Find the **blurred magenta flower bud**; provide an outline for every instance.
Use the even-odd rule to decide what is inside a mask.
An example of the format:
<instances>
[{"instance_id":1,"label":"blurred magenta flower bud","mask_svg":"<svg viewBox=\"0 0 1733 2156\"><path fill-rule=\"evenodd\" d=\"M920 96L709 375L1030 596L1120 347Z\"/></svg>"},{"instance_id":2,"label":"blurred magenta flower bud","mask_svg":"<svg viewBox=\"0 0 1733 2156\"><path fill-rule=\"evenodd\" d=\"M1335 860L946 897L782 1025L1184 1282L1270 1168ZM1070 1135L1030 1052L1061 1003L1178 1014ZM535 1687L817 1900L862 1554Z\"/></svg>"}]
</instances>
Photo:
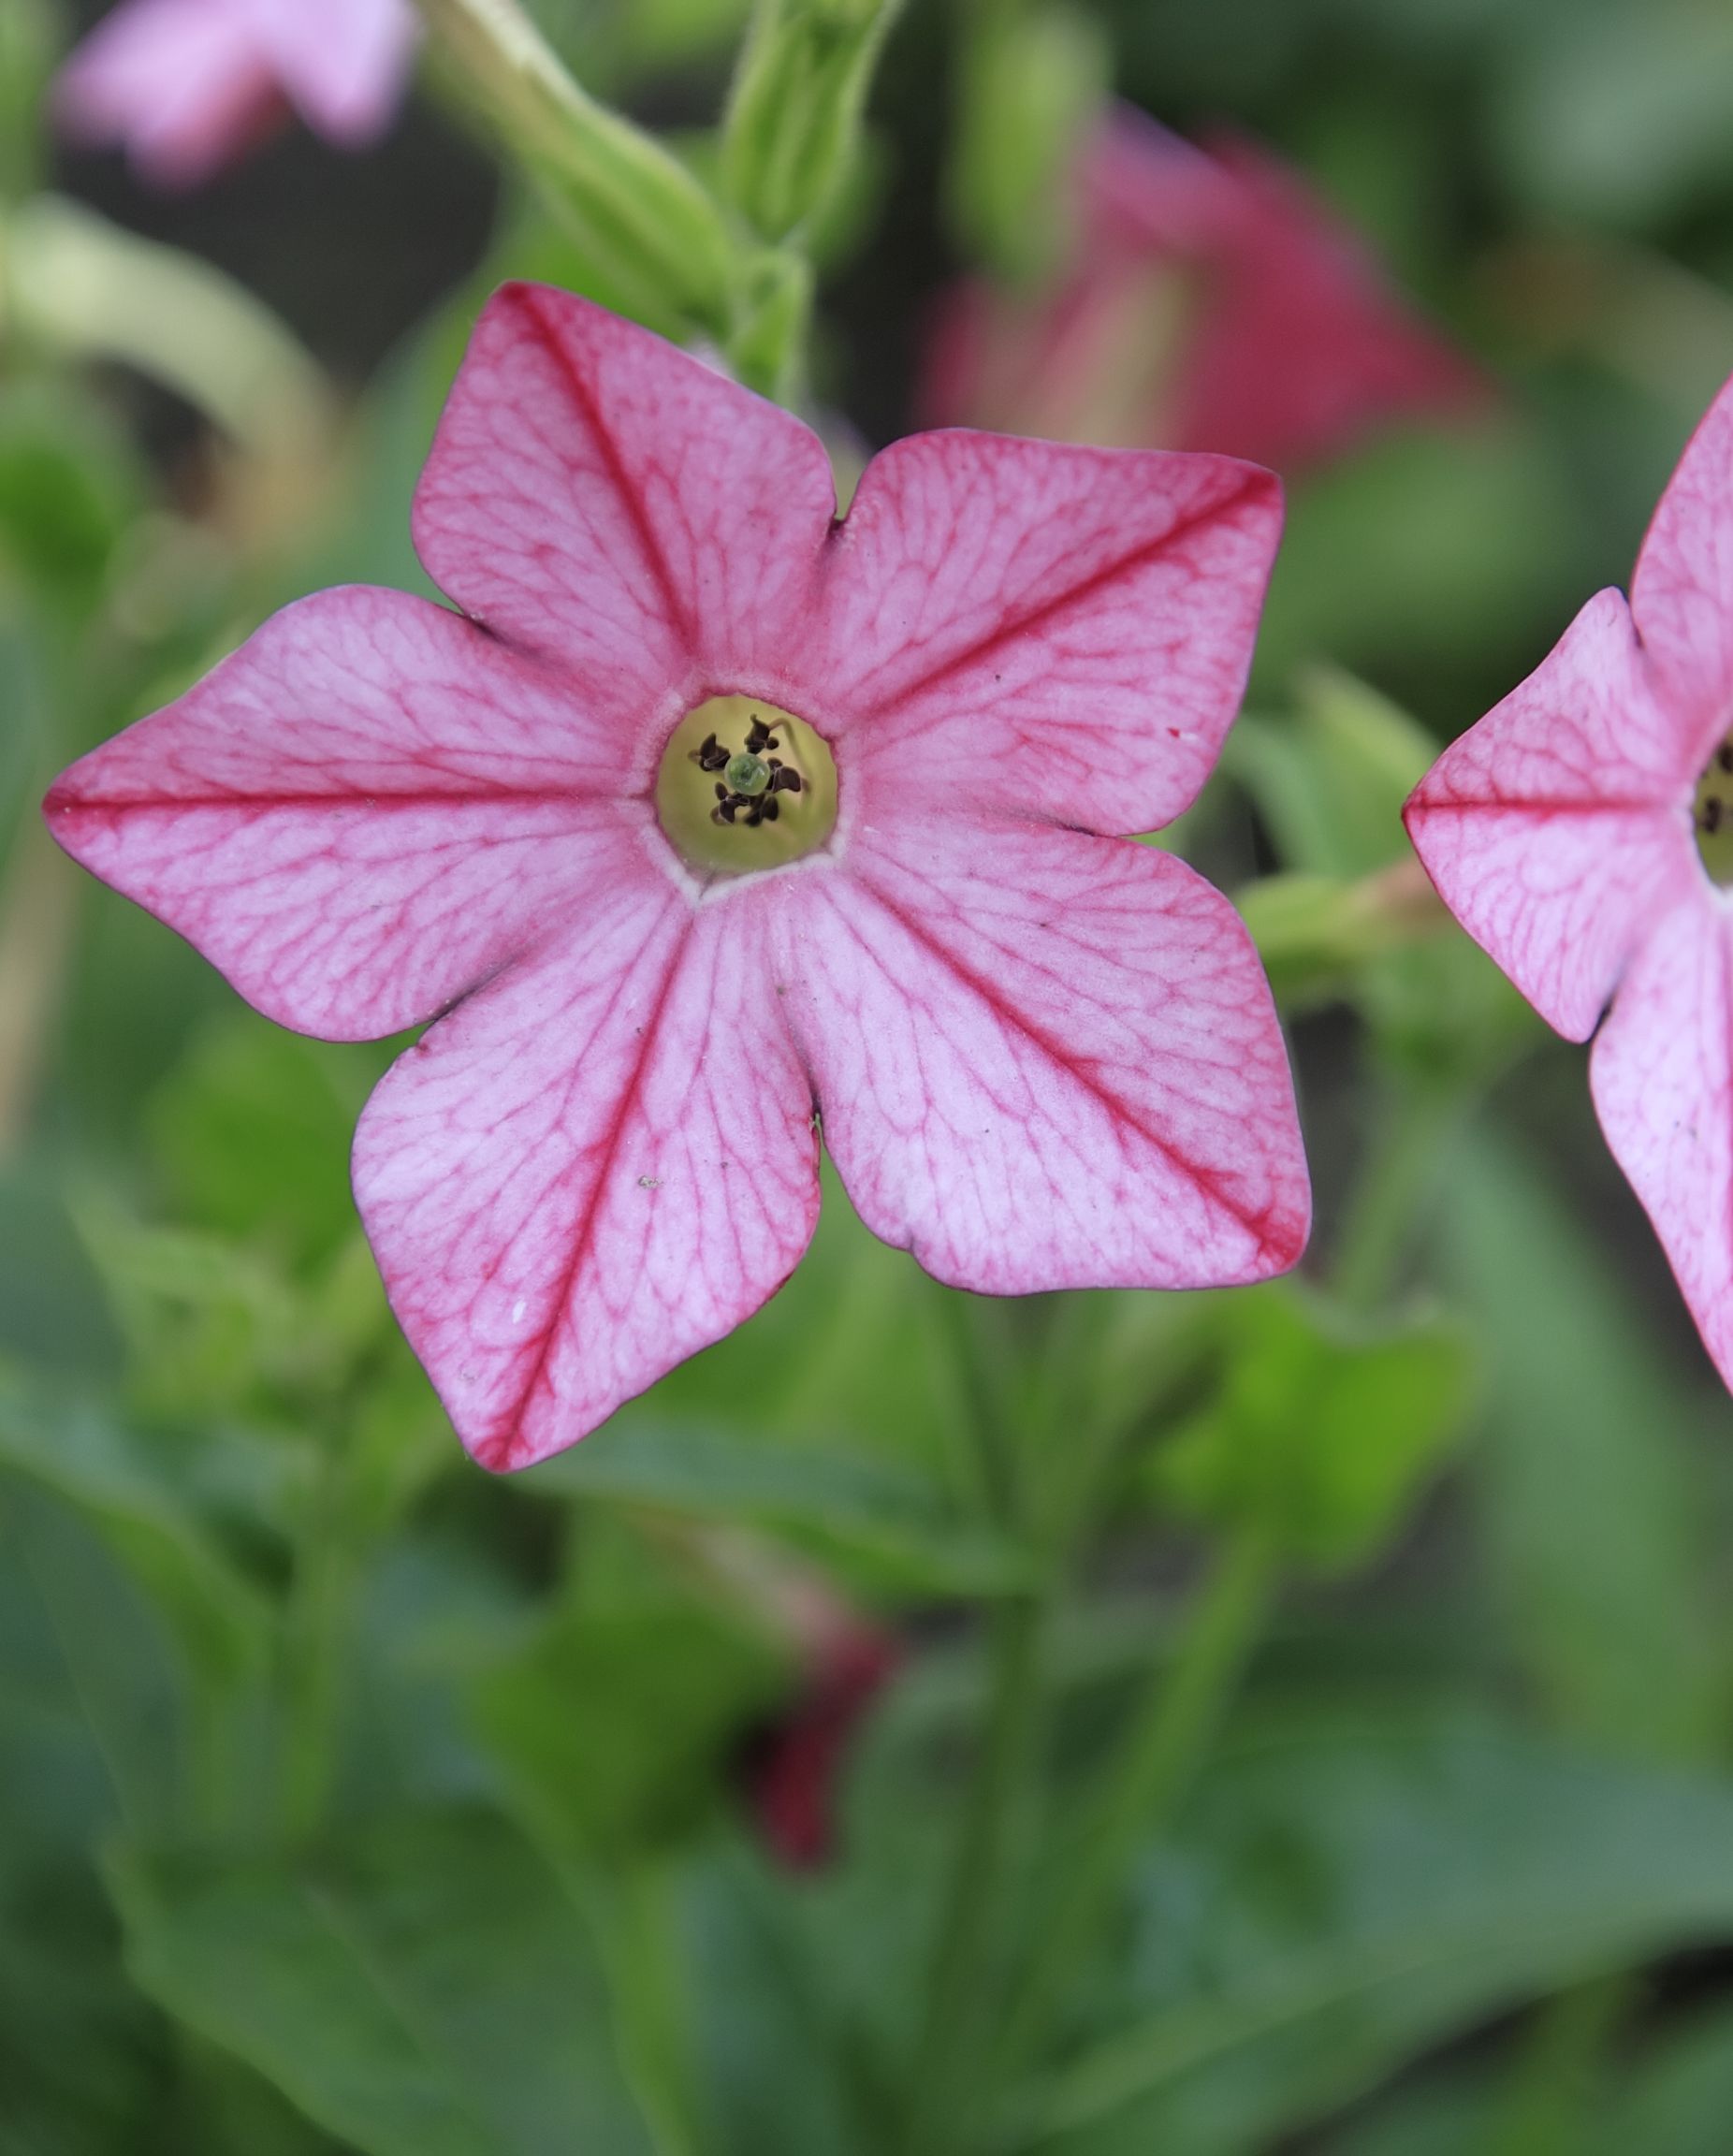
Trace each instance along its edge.
<instances>
[{"instance_id":1,"label":"blurred magenta flower bud","mask_svg":"<svg viewBox=\"0 0 1733 2156\"><path fill-rule=\"evenodd\" d=\"M903 1660L896 1636L839 1609L829 1623L806 1643L806 1670L792 1707L755 1735L746 1761L745 1777L750 1817L770 1854L790 1870L814 1870L828 1861L835 1848L838 1786L852 1743L873 1703Z\"/></svg>"},{"instance_id":2,"label":"blurred magenta flower bud","mask_svg":"<svg viewBox=\"0 0 1733 2156\"><path fill-rule=\"evenodd\" d=\"M1402 415L1460 415L1486 403L1489 386L1391 289L1366 245L1279 161L1250 142L1230 137L1197 149L1129 107L1116 106L1093 138L1076 173L1075 234L1069 262L1057 279L1032 296L969 280L945 298L929 347L923 415L929 424L968 424L1102 444L1220 451L1289 470L1342 453L1376 428Z\"/></svg>"},{"instance_id":3,"label":"blurred magenta flower bud","mask_svg":"<svg viewBox=\"0 0 1733 2156\"><path fill-rule=\"evenodd\" d=\"M124 147L138 173L160 186L191 186L207 179L266 137L291 109L326 139L346 147L364 147L383 134L401 102L418 24L408 0L124 0L74 51L57 80L54 109L66 135L89 146Z\"/></svg>"}]
</instances>

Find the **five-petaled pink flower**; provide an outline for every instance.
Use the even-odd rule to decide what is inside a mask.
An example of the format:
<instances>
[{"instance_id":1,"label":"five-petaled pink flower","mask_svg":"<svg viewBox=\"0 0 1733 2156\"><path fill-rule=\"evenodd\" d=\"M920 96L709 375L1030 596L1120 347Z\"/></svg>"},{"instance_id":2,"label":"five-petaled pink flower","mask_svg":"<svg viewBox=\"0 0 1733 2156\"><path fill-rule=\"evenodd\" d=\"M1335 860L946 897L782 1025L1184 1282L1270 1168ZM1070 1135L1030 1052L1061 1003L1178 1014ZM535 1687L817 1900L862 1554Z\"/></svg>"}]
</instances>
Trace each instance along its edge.
<instances>
[{"instance_id":1,"label":"five-petaled pink flower","mask_svg":"<svg viewBox=\"0 0 1733 2156\"><path fill-rule=\"evenodd\" d=\"M68 135L95 146L124 146L139 172L159 185L195 185L249 149L291 108L319 135L346 147L365 146L383 133L401 100L417 28L410 0L124 0L71 55L56 85L56 111Z\"/></svg>"},{"instance_id":2,"label":"five-petaled pink flower","mask_svg":"<svg viewBox=\"0 0 1733 2156\"><path fill-rule=\"evenodd\" d=\"M1025 299L975 281L956 288L940 310L929 358L925 407L933 422L1001 426L1057 439L1227 452L1289 470L1342 453L1379 426L1402 415L1461 415L1486 401L1478 374L1392 292L1365 244L1286 167L1254 143L1230 136L1195 148L1129 106L1115 106L1078 162L1075 252L1062 278L1043 295Z\"/></svg>"},{"instance_id":3,"label":"five-petaled pink flower","mask_svg":"<svg viewBox=\"0 0 1733 2156\"><path fill-rule=\"evenodd\" d=\"M945 1281L997 1294L1102 1283L1171 1287L1256 1280L1292 1263L1307 1234L1309 1194L1284 1046L1257 954L1230 905L1178 858L1121 837L1163 825L1197 794L1239 703L1281 513L1274 476L1226 459L1082 450L961 432L909 438L875 458L840 521L824 449L804 424L647 332L554 289L517 284L488 305L444 413L414 506L418 552L461 613L386 590L339 589L287 607L188 694L71 767L46 803L62 845L192 940L269 1016L328 1039L376 1036L435 1020L378 1086L357 1134L355 1191L396 1312L473 1451L496 1468L544 1457L757 1308L796 1265L817 1217L819 1129L865 1222Z\"/></svg>"},{"instance_id":4,"label":"five-petaled pink flower","mask_svg":"<svg viewBox=\"0 0 1733 2156\"><path fill-rule=\"evenodd\" d=\"M1593 597L1537 671L1443 754L1410 799L1405 816L1414 843L1447 904L1547 1020L1569 1040L1586 1040L1612 1001L1591 1055L1592 1093L1607 1141L1652 1218L1711 1354L1733 1384L1733 383L1698 428L1662 499L1638 558L1629 602L1615 589Z\"/></svg>"}]
</instances>

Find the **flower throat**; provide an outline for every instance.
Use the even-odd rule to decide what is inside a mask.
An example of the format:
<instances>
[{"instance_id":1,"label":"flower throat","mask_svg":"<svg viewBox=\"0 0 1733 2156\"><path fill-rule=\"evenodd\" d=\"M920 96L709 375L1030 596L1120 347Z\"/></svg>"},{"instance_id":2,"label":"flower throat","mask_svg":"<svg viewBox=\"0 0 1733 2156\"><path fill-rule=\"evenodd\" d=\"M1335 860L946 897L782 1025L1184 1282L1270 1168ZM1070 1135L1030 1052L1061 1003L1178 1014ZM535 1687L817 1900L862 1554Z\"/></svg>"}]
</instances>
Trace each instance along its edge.
<instances>
[{"instance_id":1,"label":"flower throat","mask_svg":"<svg viewBox=\"0 0 1733 2156\"><path fill-rule=\"evenodd\" d=\"M662 828L687 864L705 874L743 874L784 866L822 847L835 828L837 793L835 762L823 738L803 719L762 700L730 693L706 699L685 715L669 737L658 771L654 797Z\"/></svg>"},{"instance_id":2,"label":"flower throat","mask_svg":"<svg viewBox=\"0 0 1733 2156\"><path fill-rule=\"evenodd\" d=\"M1733 887L1733 735L1721 744L1697 783L1694 804L1694 823L1698 853L1708 876L1720 887Z\"/></svg>"}]
</instances>

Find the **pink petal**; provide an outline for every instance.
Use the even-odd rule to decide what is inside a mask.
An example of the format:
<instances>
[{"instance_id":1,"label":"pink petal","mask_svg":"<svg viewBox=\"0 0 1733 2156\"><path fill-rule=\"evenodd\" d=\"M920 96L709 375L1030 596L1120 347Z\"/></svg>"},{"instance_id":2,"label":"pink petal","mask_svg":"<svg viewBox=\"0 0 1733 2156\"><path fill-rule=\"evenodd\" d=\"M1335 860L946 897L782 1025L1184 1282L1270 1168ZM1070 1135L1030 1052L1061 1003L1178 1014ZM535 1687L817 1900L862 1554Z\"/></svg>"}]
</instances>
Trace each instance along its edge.
<instances>
[{"instance_id":1,"label":"pink petal","mask_svg":"<svg viewBox=\"0 0 1733 2156\"><path fill-rule=\"evenodd\" d=\"M1195 258L1222 235L1234 218L1235 183L1221 163L1131 106L1115 101L1079 162L1086 216L1085 245L1112 244L1117 251Z\"/></svg>"},{"instance_id":2,"label":"pink petal","mask_svg":"<svg viewBox=\"0 0 1733 2156\"><path fill-rule=\"evenodd\" d=\"M376 1038L429 1017L593 897L597 887L632 873L650 880L647 804L612 800L610 736L587 712L585 688L517 658L456 614L395 591L354 588L317 594L282 611L180 701L74 764L51 791L45 809L56 838L75 858L188 937L255 1005L280 1022L329 1038Z\"/></svg>"},{"instance_id":3,"label":"pink petal","mask_svg":"<svg viewBox=\"0 0 1733 2156\"><path fill-rule=\"evenodd\" d=\"M204 181L253 144L279 102L274 77L245 18L224 0L124 0L76 50L58 77L54 95L56 115L69 137L91 145L125 147L136 168L157 185L186 186Z\"/></svg>"},{"instance_id":4,"label":"pink petal","mask_svg":"<svg viewBox=\"0 0 1733 2156\"><path fill-rule=\"evenodd\" d=\"M1223 459L1100 451L954 430L898 441L871 462L836 542L822 641L826 706L820 722L851 740L852 778L881 794L993 807L1122 834L1158 828L1189 804L1206 779L1240 703L1281 520L1280 485L1270 473Z\"/></svg>"},{"instance_id":5,"label":"pink petal","mask_svg":"<svg viewBox=\"0 0 1733 2156\"><path fill-rule=\"evenodd\" d=\"M818 1189L810 1092L767 986L760 893L742 885L696 911L669 883L639 879L598 889L590 908L539 954L462 1004L392 1068L363 1114L354 1157L356 1194L396 1313L469 1449L489 1468L521 1467L573 1442L679 1360L730 1331L774 1292L800 1259L817 1217Z\"/></svg>"},{"instance_id":6,"label":"pink petal","mask_svg":"<svg viewBox=\"0 0 1733 2156\"><path fill-rule=\"evenodd\" d=\"M233 0L239 11L251 18L261 50L269 55L274 73L304 119L320 134L348 146L363 146L382 135L401 104L417 32L416 18L408 0Z\"/></svg>"},{"instance_id":7,"label":"pink petal","mask_svg":"<svg viewBox=\"0 0 1733 2156\"><path fill-rule=\"evenodd\" d=\"M1408 802L1404 818L1416 849L1449 908L1549 1022L1569 1039L1587 1039L1630 957L1661 910L1702 884L1690 823L1690 790L1696 775L1682 761L1680 730L1661 701L1621 593L1608 590L1590 601L1543 665L1439 758Z\"/></svg>"},{"instance_id":8,"label":"pink petal","mask_svg":"<svg viewBox=\"0 0 1733 2156\"><path fill-rule=\"evenodd\" d=\"M825 1142L866 1225L948 1283L998 1294L1096 1285L1180 1287L1257 1280L1294 1263L1308 1233L1309 1192L1283 1040L1255 950L1231 907L1181 861L1157 851L1070 833L919 820L881 830L852 851L847 870L791 879L779 923L778 980L822 1106Z\"/></svg>"},{"instance_id":9,"label":"pink petal","mask_svg":"<svg viewBox=\"0 0 1733 2156\"><path fill-rule=\"evenodd\" d=\"M1728 382L1699 423L1658 505L1638 558L1632 587L1632 609L1638 631L1679 715L1683 763L1694 775L1705 765L1733 716L1733 384Z\"/></svg>"},{"instance_id":10,"label":"pink petal","mask_svg":"<svg viewBox=\"0 0 1733 2156\"><path fill-rule=\"evenodd\" d=\"M1706 1346L1725 1380L1733 1386L1733 930L1725 901L1700 878L1697 887L1658 922L1635 956L1592 1054L1591 1071L1594 1099L1608 1143L1652 1218Z\"/></svg>"},{"instance_id":11,"label":"pink petal","mask_svg":"<svg viewBox=\"0 0 1733 2156\"><path fill-rule=\"evenodd\" d=\"M415 540L430 575L468 611L512 643L615 678L619 721L649 770L673 721L710 690L746 687L781 703L804 638L810 587L835 512L835 488L822 444L798 421L656 337L576 297L543 285L507 284L485 308L447 405L415 503Z\"/></svg>"}]
</instances>

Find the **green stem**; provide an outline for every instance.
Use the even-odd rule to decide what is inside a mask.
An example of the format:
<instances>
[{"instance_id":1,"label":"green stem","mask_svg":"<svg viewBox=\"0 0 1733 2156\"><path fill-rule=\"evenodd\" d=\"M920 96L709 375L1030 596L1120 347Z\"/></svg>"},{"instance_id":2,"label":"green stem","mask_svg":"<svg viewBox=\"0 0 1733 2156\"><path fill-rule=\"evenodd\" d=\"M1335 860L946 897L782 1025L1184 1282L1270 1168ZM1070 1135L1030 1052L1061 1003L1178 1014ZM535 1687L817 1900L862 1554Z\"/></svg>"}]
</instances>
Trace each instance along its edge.
<instances>
[{"instance_id":1,"label":"green stem","mask_svg":"<svg viewBox=\"0 0 1733 2156\"><path fill-rule=\"evenodd\" d=\"M1066 1875L1066 1886L1044 1939L1038 1940L1003 2033L1004 2062L1014 2069L1041 2040L1050 2018L1087 1966L1138 1854L1165 1825L1208 1752L1239 1682L1268 1610L1278 1571L1274 1553L1262 1535L1245 1530L1225 1545L1187 1619L1175 1657L1154 1674L1120 1749L1099 1785Z\"/></svg>"},{"instance_id":2,"label":"green stem","mask_svg":"<svg viewBox=\"0 0 1733 2156\"><path fill-rule=\"evenodd\" d=\"M976 2055L983 2016L983 1992L994 1945L994 1916L1027 1773L1038 1712L1040 1653L1046 1610L1045 1596L1027 1596L1007 1603L996 1616L989 1713L961 1830L932 1973L930 2001L915 2064L906 2156L947 2156L954 2148L954 2118L959 2096L966 2093L968 2064Z\"/></svg>"},{"instance_id":3,"label":"green stem","mask_svg":"<svg viewBox=\"0 0 1733 2156\"><path fill-rule=\"evenodd\" d=\"M1547 2002L1518 2062L1517 2071L1489 2140L1490 2156L1571 2156L1588 2138L1609 2045L1631 2006L1637 1982L1628 1972L1619 1972L1578 1986Z\"/></svg>"},{"instance_id":4,"label":"green stem","mask_svg":"<svg viewBox=\"0 0 1733 2156\"><path fill-rule=\"evenodd\" d=\"M1449 1088L1405 1080L1387 1087L1363 1165L1335 1247L1333 1282L1338 1297L1349 1305L1369 1310L1391 1299L1437 1174L1444 1145L1460 1112L1459 1099Z\"/></svg>"},{"instance_id":5,"label":"green stem","mask_svg":"<svg viewBox=\"0 0 1733 2156\"><path fill-rule=\"evenodd\" d=\"M315 1486L297 1540L295 1571L284 1634L284 1747L282 1779L284 1828L290 1841L307 1840L324 1818L336 1777L343 1697L343 1656L355 1581L355 1550L346 1519L347 1459L334 1435L328 1433Z\"/></svg>"}]
</instances>

